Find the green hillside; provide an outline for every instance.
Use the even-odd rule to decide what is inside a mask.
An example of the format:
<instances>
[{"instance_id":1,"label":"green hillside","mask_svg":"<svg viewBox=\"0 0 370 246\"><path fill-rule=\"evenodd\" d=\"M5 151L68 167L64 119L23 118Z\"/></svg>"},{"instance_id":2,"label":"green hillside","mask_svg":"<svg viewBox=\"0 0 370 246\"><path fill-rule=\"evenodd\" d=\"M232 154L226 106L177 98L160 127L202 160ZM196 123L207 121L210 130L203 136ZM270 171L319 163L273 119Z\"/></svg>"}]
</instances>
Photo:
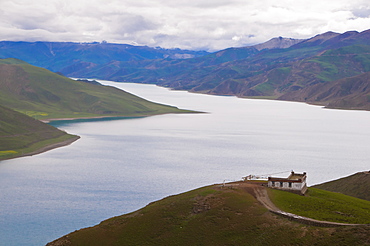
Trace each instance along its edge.
<instances>
[{"instance_id":1,"label":"green hillside","mask_svg":"<svg viewBox=\"0 0 370 246\"><path fill-rule=\"evenodd\" d=\"M34 119L25 115L4 107L0 106L0 160L12 158L24 155L28 155L36 152L53 148L70 143L79 138L76 136L70 135L58 129Z\"/></svg>"},{"instance_id":2,"label":"green hillside","mask_svg":"<svg viewBox=\"0 0 370 246\"><path fill-rule=\"evenodd\" d=\"M223 245L370 245L369 236L370 226L317 227L299 223L271 213L257 201L252 190L242 186L225 188L215 185L172 196L150 204L144 208L132 213L112 218L105 221L94 227L79 230L48 244L48 246L107 245L113 246L118 245L151 245L208 245L212 246ZM370 206L368 202L366 206Z\"/></svg>"},{"instance_id":3,"label":"green hillside","mask_svg":"<svg viewBox=\"0 0 370 246\"><path fill-rule=\"evenodd\" d=\"M314 187L320 189L336 192L342 193L351 196L363 199L370 201L370 171L366 171L362 172L359 172L355 174L336 180L317 185L313 186Z\"/></svg>"},{"instance_id":4,"label":"green hillside","mask_svg":"<svg viewBox=\"0 0 370 246\"><path fill-rule=\"evenodd\" d=\"M0 61L0 104L39 119L70 118L92 117L103 116L142 116L169 113L175 113L190 112L168 106L150 102L128 93L113 87L96 85L91 84L79 81L75 81L42 68L36 67L16 59L4 59Z\"/></svg>"},{"instance_id":5,"label":"green hillside","mask_svg":"<svg viewBox=\"0 0 370 246\"><path fill-rule=\"evenodd\" d=\"M274 189L269 190L269 195L274 204L282 210L291 213L310 218L318 220L354 224L370 224L370 202L358 198L315 188L309 188L308 192L304 197L296 194Z\"/></svg>"}]
</instances>

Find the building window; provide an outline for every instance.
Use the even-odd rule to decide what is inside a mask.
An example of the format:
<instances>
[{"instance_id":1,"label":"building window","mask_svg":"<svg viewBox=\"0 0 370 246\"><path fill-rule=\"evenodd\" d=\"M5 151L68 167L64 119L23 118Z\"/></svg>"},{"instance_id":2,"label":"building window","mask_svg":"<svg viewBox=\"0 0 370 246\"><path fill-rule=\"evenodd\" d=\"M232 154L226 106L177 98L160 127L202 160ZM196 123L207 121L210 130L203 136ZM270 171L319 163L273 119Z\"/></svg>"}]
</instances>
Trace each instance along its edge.
<instances>
[{"instance_id":1,"label":"building window","mask_svg":"<svg viewBox=\"0 0 370 246\"><path fill-rule=\"evenodd\" d=\"M272 182L272 186L274 187L275 186L275 182L273 180Z\"/></svg>"},{"instance_id":2,"label":"building window","mask_svg":"<svg viewBox=\"0 0 370 246\"><path fill-rule=\"evenodd\" d=\"M293 187L292 186L292 182L289 182L289 188Z\"/></svg>"},{"instance_id":3,"label":"building window","mask_svg":"<svg viewBox=\"0 0 370 246\"><path fill-rule=\"evenodd\" d=\"M280 187L283 187L283 182L280 182Z\"/></svg>"}]
</instances>

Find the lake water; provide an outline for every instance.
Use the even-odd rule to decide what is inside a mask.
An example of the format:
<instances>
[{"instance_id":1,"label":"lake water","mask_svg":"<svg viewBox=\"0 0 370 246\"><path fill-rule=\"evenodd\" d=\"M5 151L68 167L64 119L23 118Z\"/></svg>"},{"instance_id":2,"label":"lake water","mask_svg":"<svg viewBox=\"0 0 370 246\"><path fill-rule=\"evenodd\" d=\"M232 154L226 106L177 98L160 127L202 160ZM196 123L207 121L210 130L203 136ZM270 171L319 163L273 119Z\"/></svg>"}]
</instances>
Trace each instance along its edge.
<instances>
[{"instance_id":1,"label":"lake water","mask_svg":"<svg viewBox=\"0 0 370 246\"><path fill-rule=\"evenodd\" d=\"M69 146L53 150L39 155L0 162L0 246L42 245L74 230L94 225L107 218L136 210L153 201L199 187L215 183L238 180L249 174L274 174L285 177L292 169L298 172L307 171L309 186L369 169L370 151L370 112L334 110L298 103L263 100L254 100L196 94L180 91L173 91L151 85L125 84L104 81L150 100L184 108L208 112L207 114L178 114L129 119L58 122L52 123L70 133L81 135L81 139Z\"/></svg>"}]
</instances>

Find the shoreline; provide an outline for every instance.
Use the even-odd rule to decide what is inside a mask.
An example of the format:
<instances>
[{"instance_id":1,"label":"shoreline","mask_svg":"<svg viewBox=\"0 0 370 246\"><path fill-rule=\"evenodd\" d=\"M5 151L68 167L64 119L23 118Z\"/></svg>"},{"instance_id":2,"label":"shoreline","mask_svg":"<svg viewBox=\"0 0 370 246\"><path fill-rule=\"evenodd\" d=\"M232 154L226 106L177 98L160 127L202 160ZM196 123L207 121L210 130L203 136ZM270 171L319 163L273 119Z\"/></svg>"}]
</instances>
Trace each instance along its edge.
<instances>
[{"instance_id":1,"label":"shoreline","mask_svg":"<svg viewBox=\"0 0 370 246\"><path fill-rule=\"evenodd\" d=\"M53 121L65 121L82 120L96 119L113 118L134 118L147 117L150 115L145 115L143 116L131 116L133 117L127 116L101 116L83 117L65 118L55 118L45 119L39 120L44 123L49 123Z\"/></svg>"},{"instance_id":2,"label":"shoreline","mask_svg":"<svg viewBox=\"0 0 370 246\"><path fill-rule=\"evenodd\" d=\"M23 155L19 156L20 157L26 156L30 156L46 152L53 149L70 145L71 144L81 138L82 137L78 136L75 135L69 139L65 140L61 142L56 143L48 145L45 146L39 149Z\"/></svg>"},{"instance_id":3,"label":"shoreline","mask_svg":"<svg viewBox=\"0 0 370 246\"><path fill-rule=\"evenodd\" d=\"M155 116L163 115L168 114L197 114L201 113L201 114L206 113L208 112L194 111L188 110L184 110L184 112L171 112L167 113L151 114L136 115L130 116L119 116L121 115L115 116L100 116L82 117L62 118L40 119L38 120L44 123L49 123L53 121L67 121L80 120L99 119L120 118L125 119L125 118L129 119L134 118L141 118Z\"/></svg>"},{"instance_id":4,"label":"shoreline","mask_svg":"<svg viewBox=\"0 0 370 246\"><path fill-rule=\"evenodd\" d=\"M229 97L233 97L243 99L263 100L280 101L284 102L303 103L309 105L320 107L324 109L336 110L357 111L370 111L370 109L369 108L357 107L345 107L331 106L326 102L319 102L305 101L286 99L279 99L279 97L259 96L255 97L251 96L242 96L234 94L218 94L201 91L194 91L182 89L175 89L171 87L167 87L162 85L156 84L145 83L133 82L128 82L112 81L110 82L121 83L129 83L138 84L149 85L153 85L171 90L176 91L184 91L190 93L206 95L214 96ZM98 80L100 79L95 79Z\"/></svg>"},{"instance_id":5,"label":"shoreline","mask_svg":"<svg viewBox=\"0 0 370 246\"><path fill-rule=\"evenodd\" d=\"M76 135L72 135L72 137L66 140L59 142L47 145L36 150L26 153L16 156L0 160L1 161L13 159L18 158L40 154L48 151L54 149L67 146L71 144L81 138L81 137Z\"/></svg>"},{"instance_id":6,"label":"shoreline","mask_svg":"<svg viewBox=\"0 0 370 246\"><path fill-rule=\"evenodd\" d=\"M59 142L47 145L31 152L26 153L22 154L12 157L1 159L0 160L0 161L13 159L22 157L31 156L43 153L56 148L67 146L71 144L81 138L81 137L76 135L72 135L72 137L66 140ZM146 115L128 116L100 116L84 117L62 118L55 118L39 120L40 121L47 124L53 121L67 121L80 120L101 119L110 119L119 118L123 119L140 118L153 116L167 114L169 113L163 113L161 114L156 114L152 115L150 114ZM181 113L204 113L202 112L193 111L191 112L178 112Z\"/></svg>"},{"instance_id":7,"label":"shoreline","mask_svg":"<svg viewBox=\"0 0 370 246\"><path fill-rule=\"evenodd\" d=\"M72 135L72 137L66 140L52 144L47 145L31 152L26 153L22 154L12 157L1 159L0 160L0 161L13 159L22 157L31 156L43 153L56 148L67 146L71 144L81 138L81 137L76 135ZM62 118L54 118L38 120L40 121L47 124L53 121L71 121L75 120L106 119L110 119L119 118L123 119L140 118L148 117L152 116L168 114L172 114L173 113L164 113L160 114L154 114L131 116L100 116L84 117ZM177 112L173 114L183 113L203 113L205 112L191 111L189 112Z\"/></svg>"}]
</instances>

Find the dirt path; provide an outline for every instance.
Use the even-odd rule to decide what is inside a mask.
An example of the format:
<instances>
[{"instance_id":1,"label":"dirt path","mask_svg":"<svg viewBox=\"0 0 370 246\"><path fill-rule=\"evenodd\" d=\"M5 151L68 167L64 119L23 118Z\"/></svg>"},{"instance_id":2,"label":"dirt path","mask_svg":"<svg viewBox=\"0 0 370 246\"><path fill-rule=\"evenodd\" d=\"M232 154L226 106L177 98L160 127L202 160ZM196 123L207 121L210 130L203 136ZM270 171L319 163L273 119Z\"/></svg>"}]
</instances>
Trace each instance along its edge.
<instances>
[{"instance_id":1,"label":"dirt path","mask_svg":"<svg viewBox=\"0 0 370 246\"><path fill-rule=\"evenodd\" d=\"M256 195L256 199L268 209L268 210L278 212L276 211L281 211L274 205L276 204L273 204L268 195L267 192L266 188L261 186L255 186L257 187L253 187Z\"/></svg>"},{"instance_id":2,"label":"dirt path","mask_svg":"<svg viewBox=\"0 0 370 246\"><path fill-rule=\"evenodd\" d=\"M239 187L241 187L245 189L251 194L263 205L271 212L275 214L280 215L289 219L294 220L298 222L311 225L324 227L341 226L359 226L364 224L355 224L339 223L326 221L322 221L309 218L286 212L281 210L275 206L275 205L270 199L267 192L267 188L261 185L253 184L244 182L239 184Z\"/></svg>"}]
</instances>

